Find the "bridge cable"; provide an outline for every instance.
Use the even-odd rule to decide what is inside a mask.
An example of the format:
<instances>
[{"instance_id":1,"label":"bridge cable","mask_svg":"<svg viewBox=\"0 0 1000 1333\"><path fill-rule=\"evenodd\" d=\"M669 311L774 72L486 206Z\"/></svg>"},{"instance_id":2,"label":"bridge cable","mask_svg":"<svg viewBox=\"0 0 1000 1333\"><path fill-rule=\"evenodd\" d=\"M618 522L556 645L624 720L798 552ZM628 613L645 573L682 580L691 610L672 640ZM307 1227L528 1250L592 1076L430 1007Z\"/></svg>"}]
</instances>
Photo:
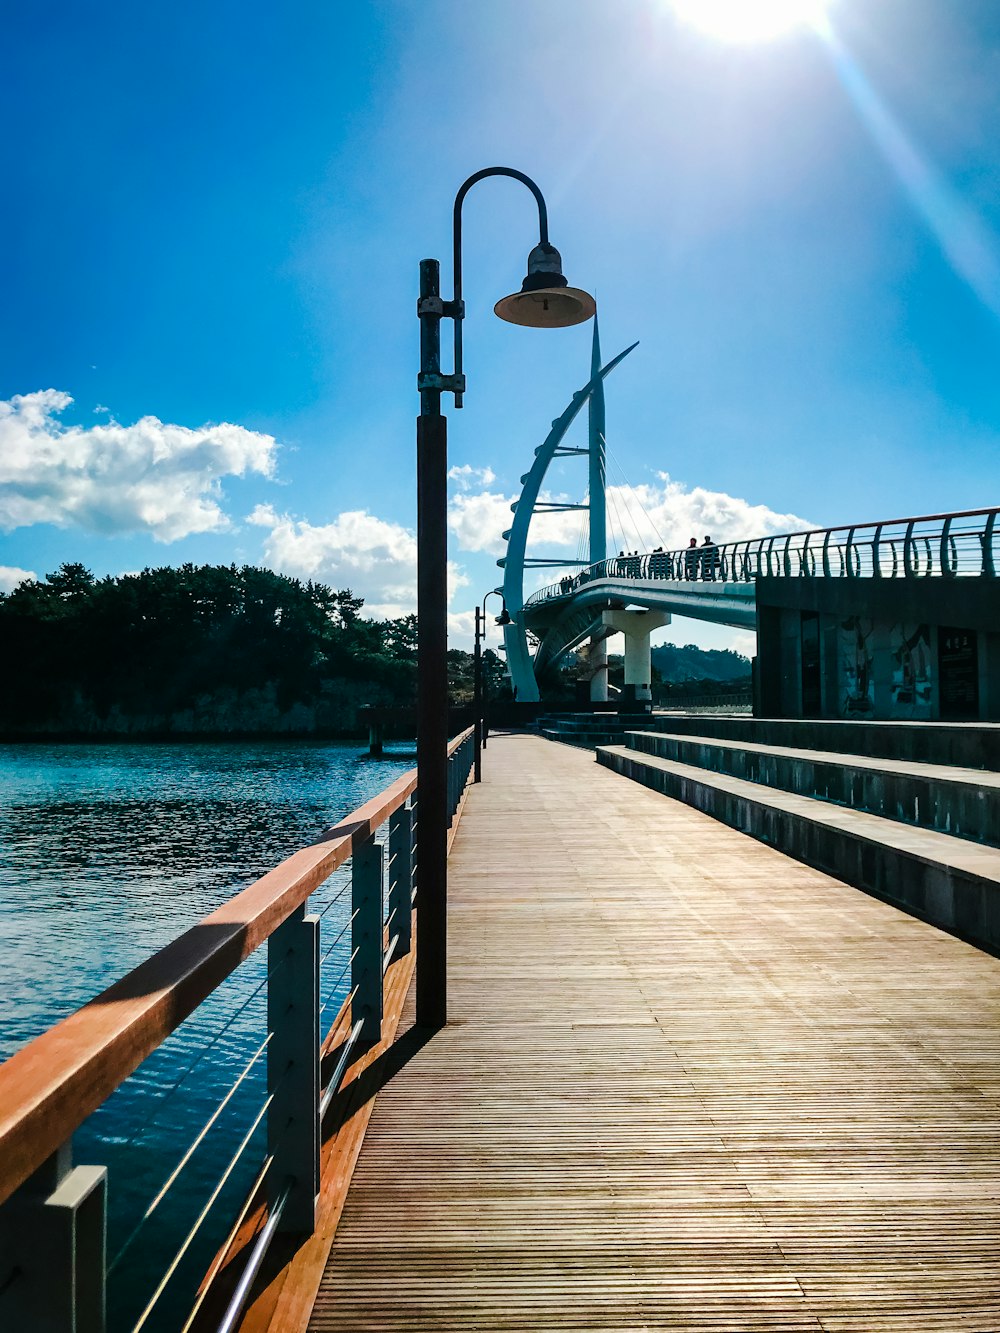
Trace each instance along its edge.
<instances>
[{"instance_id":1,"label":"bridge cable","mask_svg":"<svg viewBox=\"0 0 1000 1333\"><path fill-rule=\"evenodd\" d=\"M614 544L619 545L619 550L624 551L629 544L626 540L626 533L625 526L622 521L621 514L616 493L617 488L613 486L606 489L606 493L611 507L614 511L615 517L613 521L612 526L617 523L619 541Z\"/></svg>"},{"instance_id":2,"label":"bridge cable","mask_svg":"<svg viewBox=\"0 0 1000 1333\"><path fill-rule=\"evenodd\" d=\"M641 498L635 489L629 482L622 466L605 439L605 446L606 454L611 457L612 461L622 478L626 486L633 494L637 503L645 516L657 540L662 547L667 548L668 544L643 504Z\"/></svg>"},{"instance_id":3,"label":"bridge cable","mask_svg":"<svg viewBox=\"0 0 1000 1333\"><path fill-rule=\"evenodd\" d=\"M628 503L627 486L618 485L613 487L613 491L617 491L622 513L624 517L623 526L623 535L626 539L625 546L630 551L634 543L639 550L645 545L642 534Z\"/></svg>"}]
</instances>

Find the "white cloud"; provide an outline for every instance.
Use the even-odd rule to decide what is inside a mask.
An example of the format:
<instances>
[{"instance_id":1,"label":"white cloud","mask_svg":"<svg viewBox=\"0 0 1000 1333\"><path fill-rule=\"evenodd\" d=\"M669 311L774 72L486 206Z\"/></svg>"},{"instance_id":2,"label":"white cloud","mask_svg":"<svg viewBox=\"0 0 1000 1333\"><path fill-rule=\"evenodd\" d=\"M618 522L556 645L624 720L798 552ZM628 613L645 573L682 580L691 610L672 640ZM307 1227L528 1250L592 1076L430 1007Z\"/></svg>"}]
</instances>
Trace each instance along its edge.
<instances>
[{"instance_id":1,"label":"white cloud","mask_svg":"<svg viewBox=\"0 0 1000 1333\"><path fill-rule=\"evenodd\" d=\"M469 490L474 483L483 486L490 486L496 479L496 475L490 467L476 468L469 464L453 466L448 473L448 478L453 481L464 491Z\"/></svg>"},{"instance_id":2,"label":"white cloud","mask_svg":"<svg viewBox=\"0 0 1000 1333\"><path fill-rule=\"evenodd\" d=\"M41 522L106 534L143 531L166 543L195 533L226 530L231 523L221 507L223 477L256 473L270 478L274 473L275 438L227 422L193 429L148 416L127 427L113 420L87 428L63 425L56 419L73 401L69 394L51 389L0 400L0 527L7 531Z\"/></svg>"},{"instance_id":3,"label":"white cloud","mask_svg":"<svg viewBox=\"0 0 1000 1333\"><path fill-rule=\"evenodd\" d=\"M504 553L506 546L501 534L512 526L515 517L510 506L518 497L484 491L473 494L458 494L452 497L448 521L461 549L472 552L488 552L498 556ZM577 546L585 515L578 511L557 513L540 513L533 517L529 537L529 546ZM549 501L556 497L542 496Z\"/></svg>"},{"instance_id":4,"label":"white cloud","mask_svg":"<svg viewBox=\"0 0 1000 1333\"><path fill-rule=\"evenodd\" d=\"M800 530L812 526L797 515L777 512L765 505L698 487L690 489L660 472L657 484L608 487L608 547L649 550L661 545L670 550L686 546L691 536L698 536L699 543L706 534L721 544L746 538ZM448 521L461 549L503 555L506 546L500 535L514 523L511 505L517 497L484 491L453 496ZM533 517L529 537L529 549L577 548L585 515L572 511L560 513L542 513Z\"/></svg>"},{"instance_id":5,"label":"white cloud","mask_svg":"<svg viewBox=\"0 0 1000 1333\"><path fill-rule=\"evenodd\" d=\"M683 483L672 481L667 473L658 473L659 485L641 484L627 491L623 487L612 488L625 528L626 544L643 550L662 543L667 550L687 546L690 537L696 536L700 542L708 534L719 544L779 533L804 530L812 526L809 521L790 513L779 513L762 504L752 504L747 500L699 487L688 490ZM609 502L609 511L615 506Z\"/></svg>"},{"instance_id":6,"label":"white cloud","mask_svg":"<svg viewBox=\"0 0 1000 1333\"><path fill-rule=\"evenodd\" d=\"M475 633L475 608L466 610L450 612L448 617L449 647L471 649L474 643ZM486 647L496 651L499 645L503 643L503 630L495 624L496 605L488 603L483 642Z\"/></svg>"},{"instance_id":7,"label":"white cloud","mask_svg":"<svg viewBox=\"0 0 1000 1333\"><path fill-rule=\"evenodd\" d=\"M36 580L37 576L34 572L16 567L0 566L0 592L10 592L20 583L27 580L32 581Z\"/></svg>"},{"instance_id":8,"label":"white cloud","mask_svg":"<svg viewBox=\"0 0 1000 1333\"><path fill-rule=\"evenodd\" d=\"M733 651L751 659L757 654L757 637L755 633L746 631L740 631L733 634L727 646Z\"/></svg>"},{"instance_id":9,"label":"white cloud","mask_svg":"<svg viewBox=\"0 0 1000 1333\"><path fill-rule=\"evenodd\" d=\"M378 618L396 617L416 610L416 539L409 529L361 510L342 512L329 524L319 525L278 513L269 505L259 505L248 517L248 523L270 529L264 540L264 553L267 564L284 573L318 580L338 588L348 588L365 599L365 613ZM461 567L449 561L449 598L469 582Z\"/></svg>"}]
</instances>

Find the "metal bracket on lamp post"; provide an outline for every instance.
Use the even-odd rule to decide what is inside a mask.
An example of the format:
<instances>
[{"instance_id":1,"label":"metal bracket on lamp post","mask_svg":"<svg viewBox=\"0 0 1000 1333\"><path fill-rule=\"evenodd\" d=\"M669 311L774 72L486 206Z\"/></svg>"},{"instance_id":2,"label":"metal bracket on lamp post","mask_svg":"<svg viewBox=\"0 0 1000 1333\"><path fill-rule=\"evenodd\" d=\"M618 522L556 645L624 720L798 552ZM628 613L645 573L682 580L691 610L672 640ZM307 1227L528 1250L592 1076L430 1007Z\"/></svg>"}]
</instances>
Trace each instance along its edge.
<instances>
[{"instance_id":1,"label":"metal bracket on lamp post","mask_svg":"<svg viewBox=\"0 0 1000 1333\"><path fill-rule=\"evenodd\" d=\"M417 381L418 392L452 392L456 394L464 393L466 380L464 375L445 375L440 373L429 372L418 374Z\"/></svg>"}]
</instances>

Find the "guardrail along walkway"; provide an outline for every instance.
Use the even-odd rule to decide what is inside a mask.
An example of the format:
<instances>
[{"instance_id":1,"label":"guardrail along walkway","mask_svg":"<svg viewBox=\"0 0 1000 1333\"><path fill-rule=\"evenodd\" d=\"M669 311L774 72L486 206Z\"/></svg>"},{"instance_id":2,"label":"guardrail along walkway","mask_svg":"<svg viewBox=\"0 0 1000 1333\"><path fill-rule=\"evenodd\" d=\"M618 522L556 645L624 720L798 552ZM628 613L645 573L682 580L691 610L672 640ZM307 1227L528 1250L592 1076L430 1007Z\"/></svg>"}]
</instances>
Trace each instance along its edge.
<instances>
[{"instance_id":1,"label":"guardrail along walkway","mask_svg":"<svg viewBox=\"0 0 1000 1333\"><path fill-rule=\"evenodd\" d=\"M590 754L532 737L495 737L486 751L483 784L470 790L451 858L451 1026L422 1047L380 1092L309 1327L313 1330L660 1329L986 1332L1000 1327L1000 961L692 810L596 766Z\"/></svg>"}]
</instances>

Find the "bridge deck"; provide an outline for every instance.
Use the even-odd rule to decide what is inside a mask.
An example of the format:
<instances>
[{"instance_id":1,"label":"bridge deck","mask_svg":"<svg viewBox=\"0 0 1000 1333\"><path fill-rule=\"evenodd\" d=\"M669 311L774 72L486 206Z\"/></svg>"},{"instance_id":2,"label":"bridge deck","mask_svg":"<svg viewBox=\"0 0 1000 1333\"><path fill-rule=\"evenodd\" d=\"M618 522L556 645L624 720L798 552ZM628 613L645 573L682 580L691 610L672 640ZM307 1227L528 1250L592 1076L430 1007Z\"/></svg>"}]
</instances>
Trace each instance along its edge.
<instances>
[{"instance_id":1,"label":"bridge deck","mask_svg":"<svg viewBox=\"0 0 1000 1333\"><path fill-rule=\"evenodd\" d=\"M416 1053L380 1094L309 1327L313 1330L598 1329L944 1331L1000 1330L1000 962L700 814L598 768L590 754L530 737L492 739L481 785L471 791L452 856L451 1025Z\"/></svg>"}]
</instances>

